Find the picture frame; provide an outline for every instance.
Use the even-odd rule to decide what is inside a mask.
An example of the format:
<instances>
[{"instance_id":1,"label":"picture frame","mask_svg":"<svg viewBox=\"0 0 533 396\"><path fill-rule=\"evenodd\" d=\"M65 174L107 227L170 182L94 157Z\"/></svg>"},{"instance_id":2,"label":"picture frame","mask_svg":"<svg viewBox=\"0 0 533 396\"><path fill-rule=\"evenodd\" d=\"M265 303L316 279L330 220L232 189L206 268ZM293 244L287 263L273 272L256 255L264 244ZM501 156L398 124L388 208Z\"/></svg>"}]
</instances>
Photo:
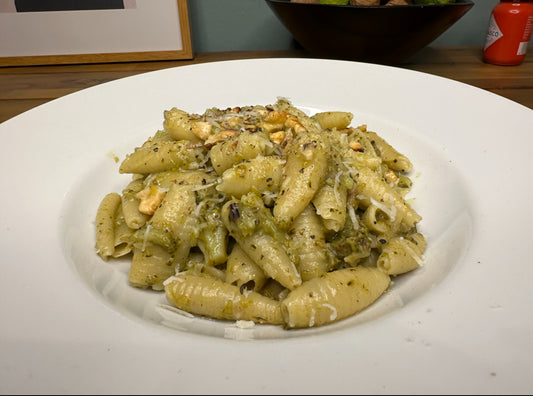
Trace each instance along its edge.
<instances>
[{"instance_id":1,"label":"picture frame","mask_svg":"<svg viewBox=\"0 0 533 396\"><path fill-rule=\"evenodd\" d=\"M0 0L0 66L15 66L115 62L193 59L193 53L187 0Z\"/></svg>"}]
</instances>

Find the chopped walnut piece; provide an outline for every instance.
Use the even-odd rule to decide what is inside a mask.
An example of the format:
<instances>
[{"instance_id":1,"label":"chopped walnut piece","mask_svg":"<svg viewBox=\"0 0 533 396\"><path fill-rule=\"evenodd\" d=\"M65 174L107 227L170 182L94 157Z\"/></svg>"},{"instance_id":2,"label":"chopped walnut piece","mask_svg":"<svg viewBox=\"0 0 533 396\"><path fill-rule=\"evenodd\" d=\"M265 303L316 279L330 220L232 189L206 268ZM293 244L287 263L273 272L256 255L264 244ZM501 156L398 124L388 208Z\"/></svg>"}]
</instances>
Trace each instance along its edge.
<instances>
[{"instance_id":1,"label":"chopped walnut piece","mask_svg":"<svg viewBox=\"0 0 533 396\"><path fill-rule=\"evenodd\" d=\"M270 140L279 145L282 145L286 137L286 132L284 131L277 131L279 132L274 132L270 134Z\"/></svg>"},{"instance_id":2,"label":"chopped walnut piece","mask_svg":"<svg viewBox=\"0 0 533 396\"><path fill-rule=\"evenodd\" d=\"M228 128L228 129L232 128L236 128L240 126L242 122L242 118L237 116L233 117L232 117L225 121L221 122L221 124L224 128Z\"/></svg>"},{"instance_id":3,"label":"chopped walnut piece","mask_svg":"<svg viewBox=\"0 0 533 396\"><path fill-rule=\"evenodd\" d=\"M264 119L264 122L258 125L269 132L273 132L277 131L282 130L287 119L288 115L286 112L280 112L276 110L272 110L274 111L269 112Z\"/></svg>"},{"instance_id":4,"label":"chopped walnut piece","mask_svg":"<svg viewBox=\"0 0 533 396\"><path fill-rule=\"evenodd\" d=\"M207 138L204 143L205 147L210 148L236 134L238 132L234 130L224 130L214 135L212 135Z\"/></svg>"},{"instance_id":5,"label":"chopped walnut piece","mask_svg":"<svg viewBox=\"0 0 533 396\"><path fill-rule=\"evenodd\" d=\"M392 170L388 170L385 174L384 177L387 182L388 183L397 184L399 180L399 179L396 173Z\"/></svg>"},{"instance_id":6,"label":"chopped walnut piece","mask_svg":"<svg viewBox=\"0 0 533 396\"><path fill-rule=\"evenodd\" d=\"M367 132L367 124L363 124L359 126L355 129L358 129L363 132Z\"/></svg>"},{"instance_id":7,"label":"chopped walnut piece","mask_svg":"<svg viewBox=\"0 0 533 396\"><path fill-rule=\"evenodd\" d=\"M153 215L163 200L166 195L166 191L162 189L158 186L147 186L146 188L136 194L136 197L140 199L139 208L139 212L148 215Z\"/></svg>"},{"instance_id":8,"label":"chopped walnut piece","mask_svg":"<svg viewBox=\"0 0 533 396\"><path fill-rule=\"evenodd\" d=\"M288 116L289 115L285 112L279 112L278 110L274 110L270 112L269 112L265 118L265 122L270 123L281 123L281 124L285 122Z\"/></svg>"},{"instance_id":9,"label":"chopped walnut piece","mask_svg":"<svg viewBox=\"0 0 533 396\"><path fill-rule=\"evenodd\" d=\"M192 128L192 132L199 138L203 140L207 140L211 133L212 125L208 122L200 121L196 121L198 122L195 122Z\"/></svg>"},{"instance_id":10,"label":"chopped walnut piece","mask_svg":"<svg viewBox=\"0 0 533 396\"><path fill-rule=\"evenodd\" d=\"M292 128L296 134L303 132L306 132L307 130L298 120L295 116L289 116L283 125L287 128Z\"/></svg>"},{"instance_id":11,"label":"chopped walnut piece","mask_svg":"<svg viewBox=\"0 0 533 396\"><path fill-rule=\"evenodd\" d=\"M349 143L349 145L352 150L359 152L364 152L364 148L363 147L359 142L353 141Z\"/></svg>"}]
</instances>

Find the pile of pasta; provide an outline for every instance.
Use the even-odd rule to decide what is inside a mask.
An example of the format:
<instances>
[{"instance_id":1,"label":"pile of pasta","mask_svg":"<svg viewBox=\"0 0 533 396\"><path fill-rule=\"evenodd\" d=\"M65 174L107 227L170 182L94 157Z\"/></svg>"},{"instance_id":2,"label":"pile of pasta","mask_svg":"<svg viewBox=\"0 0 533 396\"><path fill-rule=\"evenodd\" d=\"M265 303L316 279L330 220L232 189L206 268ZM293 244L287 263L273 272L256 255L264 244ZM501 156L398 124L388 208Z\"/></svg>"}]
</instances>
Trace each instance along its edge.
<instances>
[{"instance_id":1,"label":"pile of pasta","mask_svg":"<svg viewBox=\"0 0 533 396\"><path fill-rule=\"evenodd\" d=\"M131 182L120 192L109 193L101 201L96 216L96 250L104 260L130 255L129 283L135 287L164 291L169 304L176 308L199 316L228 321L251 321L262 324L280 325L287 329L321 326L352 316L374 303L391 285L391 278L416 269L421 265L427 241L416 229L421 217L405 200L413 181L407 176L412 169L411 161L365 125L352 128L353 113L331 111L308 115L284 97L272 104L207 110L202 114L192 114L176 108L164 111L163 127L121 162L119 172L132 175Z\"/></svg>"}]
</instances>

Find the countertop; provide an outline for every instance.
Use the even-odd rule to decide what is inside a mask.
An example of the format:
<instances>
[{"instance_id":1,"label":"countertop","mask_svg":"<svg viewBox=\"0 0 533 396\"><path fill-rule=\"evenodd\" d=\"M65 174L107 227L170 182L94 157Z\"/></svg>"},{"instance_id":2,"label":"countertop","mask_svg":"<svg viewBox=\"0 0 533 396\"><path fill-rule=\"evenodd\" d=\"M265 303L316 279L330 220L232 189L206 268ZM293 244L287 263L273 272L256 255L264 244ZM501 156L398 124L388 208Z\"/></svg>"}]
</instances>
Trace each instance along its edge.
<instances>
[{"instance_id":1,"label":"countertop","mask_svg":"<svg viewBox=\"0 0 533 396\"><path fill-rule=\"evenodd\" d=\"M0 122L5 121L36 106L73 92L113 80L151 71L173 67L209 62L240 59L265 58L302 58L311 56L303 50L284 50L280 51L241 51L196 53L192 60L161 61L60 65L0 67ZM533 109L533 54L529 54L520 66L499 66L483 63L481 49L476 47L429 47L425 48L407 62L394 66L436 75L458 81L487 90Z\"/></svg>"}]
</instances>

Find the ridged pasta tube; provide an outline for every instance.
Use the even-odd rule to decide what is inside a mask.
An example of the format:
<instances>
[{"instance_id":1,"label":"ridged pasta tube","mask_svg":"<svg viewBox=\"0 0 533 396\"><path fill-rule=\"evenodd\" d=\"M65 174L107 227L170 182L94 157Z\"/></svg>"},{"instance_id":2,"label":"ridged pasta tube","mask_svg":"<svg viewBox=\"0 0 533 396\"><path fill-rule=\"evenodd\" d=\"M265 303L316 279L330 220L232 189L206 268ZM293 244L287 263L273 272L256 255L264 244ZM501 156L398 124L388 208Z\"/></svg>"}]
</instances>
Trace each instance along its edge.
<instances>
[{"instance_id":1,"label":"ridged pasta tube","mask_svg":"<svg viewBox=\"0 0 533 396\"><path fill-rule=\"evenodd\" d=\"M309 204L295 220L289 232L292 249L296 257L296 264L303 282L318 277L326 273L330 264L328 258L324 228L322 225L320 217L316 214L314 207Z\"/></svg>"},{"instance_id":2,"label":"ridged pasta tube","mask_svg":"<svg viewBox=\"0 0 533 396\"><path fill-rule=\"evenodd\" d=\"M328 165L329 141L325 135L318 133L303 132L297 135L288 147L287 154L287 161L284 170L284 175L279 195L274 207L273 213L277 223L282 229L288 228L292 222L305 208L311 201L318 190L322 185L327 175Z\"/></svg>"},{"instance_id":3,"label":"ridged pasta tube","mask_svg":"<svg viewBox=\"0 0 533 396\"><path fill-rule=\"evenodd\" d=\"M156 173L178 168L185 169L193 169L198 166L197 162L198 158L205 155L205 149L200 147L190 147L190 142L183 140L180 141L152 140L137 148L124 159L119 168L119 173L132 173L145 174Z\"/></svg>"},{"instance_id":4,"label":"ridged pasta tube","mask_svg":"<svg viewBox=\"0 0 533 396\"><path fill-rule=\"evenodd\" d=\"M119 206L117 216L115 222L114 239L115 237L115 246L114 251L112 255L113 258L116 258L124 256L131 252L132 248L132 237L134 230L129 227L126 223L123 213L122 206Z\"/></svg>"},{"instance_id":5,"label":"ridged pasta tube","mask_svg":"<svg viewBox=\"0 0 533 396\"><path fill-rule=\"evenodd\" d=\"M418 232L408 237L396 237L390 240L384 247L382 252L378 258L377 263L378 268L388 274L395 276L415 270L420 266L423 260L422 256L426 248L426 241L423 235Z\"/></svg>"},{"instance_id":6,"label":"ridged pasta tube","mask_svg":"<svg viewBox=\"0 0 533 396\"><path fill-rule=\"evenodd\" d=\"M283 98L280 98L276 103L274 107L280 112L285 112L296 117L298 122L309 132L320 132L320 126L316 120L309 116L302 110L292 105L290 101Z\"/></svg>"},{"instance_id":7,"label":"ridged pasta tube","mask_svg":"<svg viewBox=\"0 0 533 396\"><path fill-rule=\"evenodd\" d=\"M307 281L297 289L292 291L281 303L282 315L288 328L304 328L325 325L351 316L363 310L373 303L386 291L390 284L390 277L376 268L354 267L330 272L318 278Z\"/></svg>"},{"instance_id":8,"label":"ridged pasta tube","mask_svg":"<svg viewBox=\"0 0 533 396\"><path fill-rule=\"evenodd\" d=\"M326 229L337 232L342 229L346 221L347 203L347 189L341 182L337 185L328 185L326 184L318 190L312 201L317 213L322 219Z\"/></svg>"},{"instance_id":9,"label":"ridged pasta tube","mask_svg":"<svg viewBox=\"0 0 533 396\"><path fill-rule=\"evenodd\" d=\"M165 290L167 301L177 308L195 314L223 320L246 320L258 323L279 325L283 323L279 302L268 298L256 292L243 290L236 286L224 282L218 279L205 276L191 275L184 273L180 273L165 282Z\"/></svg>"},{"instance_id":10,"label":"ridged pasta tube","mask_svg":"<svg viewBox=\"0 0 533 396\"><path fill-rule=\"evenodd\" d=\"M237 243L232 250L228 257L226 271L226 282L240 287L244 287L248 290L260 291L267 279L263 271L243 250Z\"/></svg>"},{"instance_id":11,"label":"ridged pasta tube","mask_svg":"<svg viewBox=\"0 0 533 396\"><path fill-rule=\"evenodd\" d=\"M273 151L273 145L263 133L253 133L245 131L230 137L230 138L212 147L210 151L210 156L211 162L216 173L220 175L226 170L239 163L245 160L249 160L260 155L270 155Z\"/></svg>"},{"instance_id":12,"label":"ridged pasta tube","mask_svg":"<svg viewBox=\"0 0 533 396\"><path fill-rule=\"evenodd\" d=\"M248 194L246 200L230 200L222 207L222 219L230 234L237 242L243 250L269 277L273 278L287 288L291 290L301 285L302 281L297 269L284 247L284 242L275 237L284 234L279 231L273 223L269 210L263 206L261 198ZM252 205L249 201L255 201Z\"/></svg>"},{"instance_id":13,"label":"ridged pasta tube","mask_svg":"<svg viewBox=\"0 0 533 396\"><path fill-rule=\"evenodd\" d=\"M383 205L388 207L391 214L391 220L393 223L398 215L408 227L412 227L423 218L407 204L403 197L381 178L379 175L367 168L359 168L354 177L357 183L356 189L359 194L366 198L367 204L370 205L372 200ZM365 201L363 198L361 201Z\"/></svg>"},{"instance_id":14,"label":"ridged pasta tube","mask_svg":"<svg viewBox=\"0 0 533 396\"><path fill-rule=\"evenodd\" d=\"M367 167L375 171L379 169L383 162L382 158L378 156L367 134L358 128L350 130L353 131L345 138L341 137L345 134L340 134L341 140L344 144L341 144L342 150L342 162L346 163L353 167Z\"/></svg>"},{"instance_id":15,"label":"ridged pasta tube","mask_svg":"<svg viewBox=\"0 0 533 396\"><path fill-rule=\"evenodd\" d=\"M382 159L385 164L391 169L398 171L404 172L408 172L412 170L412 164L408 158L404 155L399 152L384 139L380 136L374 132L368 131L367 133L370 139L378 154Z\"/></svg>"},{"instance_id":16,"label":"ridged pasta tube","mask_svg":"<svg viewBox=\"0 0 533 396\"><path fill-rule=\"evenodd\" d=\"M95 247L99 255L105 260L106 260L113 255L115 247L115 221L117 214L117 212L121 204L121 196L116 193L108 193L102 200L98 208L95 221L96 237Z\"/></svg>"},{"instance_id":17,"label":"ridged pasta tube","mask_svg":"<svg viewBox=\"0 0 533 396\"><path fill-rule=\"evenodd\" d=\"M228 259L227 248L228 232L224 225L220 216L220 208L213 208L204 215L204 226L199 234L198 244L204 255L206 264L208 265L215 266L224 263Z\"/></svg>"},{"instance_id":18,"label":"ridged pasta tube","mask_svg":"<svg viewBox=\"0 0 533 396\"><path fill-rule=\"evenodd\" d=\"M172 261L172 256L163 247L150 243L144 245L144 249L134 248L132 262L130 267L128 279L131 285L140 288L151 288L154 290L163 290L163 282L169 277L175 274L175 267Z\"/></svg>"},{"instance_id":19,"label":"ridged pasta tube","mask_svg":"<svg viewBox=\"0 0 533 396\"><path fill-rule=\"evenodd\" d=\"M122 192L122 209L127 226L135 230L136 230L145 225L149 218L149 216L139 211L140 199L136 196L144 187L142 178L132 180Z\"/></svg>"},{"instance_id":20,"label":"ridged pasta tube","mask_svg":"<svg viewBox=\"0 0 533 396\"><path fill-rule=\"evenodd\" d=\"M223 192L229 195L238 198L252 191L276 193L279 191L285 162L281 157L273 156L264 156L260 155L255 158L242 162L223 172L221 183L216 187L218 191Z\"/></svg>"},{"instance_id":21,"label":"ridged pasta tube","mask_svg":"<svg viewBox=\"0 0 533 396\"><path fill-rule=\"evenodd\" d=\"M196 130L201 127L205 127L204 124L199 124L195 122L189 113L174 107L174 108L164 111L164 115L163 128L170 136L176 140L188 140L194 142L198 142L203 141L196 135L200 133Z\"/></svg>"},{"instance_id":22,"label":"ridged pasta tube","mask_svg":"<svg viewBox=\"0 0 533 396\"><path fill-rule=\"evenodd\" d=\"M353 114L349 112L337 111L329 111L317 113L311 117L313 119L317 121L322 129L342 129L347 128L350 124L353 118Z\"/></svg>"},{"instance_id":23,"label":"ridged pasta tube","mask_svg":"<svg viewBox=\"0 0 533 396\"><path fill-rule=\"evenodd\" d=\"M198 236L198 218L194 215L196 207L196 197L192 186L186 185L173 185L167 193L161 204L152 217L149 223L155 228L166 232L170 232L173 237L181 243L186 243L191 246L195 246Z\"/></svg>"},{"instance_id":24,"label":"ridged pasta tube","mask_svg":"<svg viewBox=\"0 0 533 396\"><path fill-rule=\"evenodd\" d=\"M148 176L150 186L151 185L157 185L163 188L169 188L173 185L192 185L200 187L213 183L216 179L216 177L201 170L174 170L172 171L167 171Z\"/></svg>"},{"instance_id":25,"label":"ridged pasta tube","mask_svg":"<svg viewBox=\"0 0 533 396\"><path fill-rule=\"evenodd\" d=\"M369 230L377 234L386 234L395 232L399 227L402 219L398 216L393 216L395 211L390 209L383 204L375 205L377 204L371 204L365 211L361 217L361 221L367 228Z\"/></svg>"}]
</instances>

